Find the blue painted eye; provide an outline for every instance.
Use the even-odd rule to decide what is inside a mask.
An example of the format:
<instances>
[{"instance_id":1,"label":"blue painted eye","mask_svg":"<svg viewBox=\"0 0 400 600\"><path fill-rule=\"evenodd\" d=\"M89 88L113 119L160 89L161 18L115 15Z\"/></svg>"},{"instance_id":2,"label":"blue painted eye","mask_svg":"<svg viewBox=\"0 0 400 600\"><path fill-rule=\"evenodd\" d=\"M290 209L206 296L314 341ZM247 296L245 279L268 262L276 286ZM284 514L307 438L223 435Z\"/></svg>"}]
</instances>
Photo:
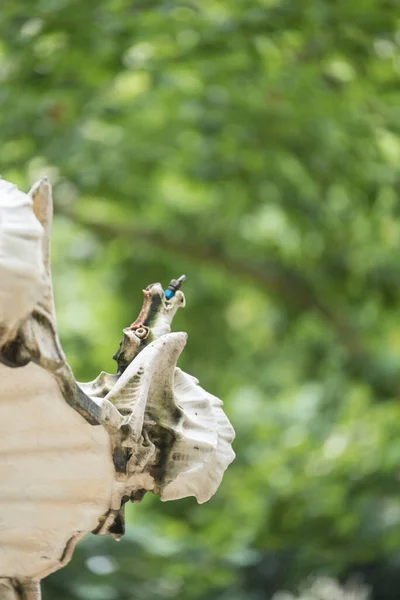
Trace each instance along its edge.
<instances>
[{"instance_id":1,"label":"blue painted eye","mask_svg":"<svg viewBox=\"0 0 400 600\"><path fill-rule=\"evenodd\" d=\"M167 289L166 291L165 289L165 296L167 300L170 300L175 294L175 292L171 290Z\"/></svg>"}]
</instances>

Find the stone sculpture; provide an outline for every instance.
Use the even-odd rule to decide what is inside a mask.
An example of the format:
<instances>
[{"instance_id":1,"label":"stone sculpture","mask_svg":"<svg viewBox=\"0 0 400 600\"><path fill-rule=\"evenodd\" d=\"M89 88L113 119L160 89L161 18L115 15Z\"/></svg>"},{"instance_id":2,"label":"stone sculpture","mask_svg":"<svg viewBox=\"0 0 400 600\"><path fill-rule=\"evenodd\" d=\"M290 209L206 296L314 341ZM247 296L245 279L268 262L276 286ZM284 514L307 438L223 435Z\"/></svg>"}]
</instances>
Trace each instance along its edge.
<instances>
[{"instance_id":1,"label":"stone sculpture","mask_svg":"<svg viewBox=\"0 0 400 600\"><path fill-rule=\"evenodd\" d=\"M196 379L180 370L175 364L186 343L186 333L171 333L171 322L177 310L185 305L185 297L179 289L181 280L174 280L165 292L158 282L144 289L144 302L138 318L124 330L124 337L115 356L119 371L114 375L102 372L92 383L77 383L67 362L58 338L51 281L49 244L52 215L51 186L43 177L27 195L0 179L0 495L0 600L40 600L40 579L67 564L78 541L88 532L120 538L124 532L124 504L130 500L138 503L149 490L167 501L194 495L200 503L209 499L218 488L225 470L235 456L231 448L234 432L221 407L222 402L201 388Z\"/></svg>"}]
</instances>

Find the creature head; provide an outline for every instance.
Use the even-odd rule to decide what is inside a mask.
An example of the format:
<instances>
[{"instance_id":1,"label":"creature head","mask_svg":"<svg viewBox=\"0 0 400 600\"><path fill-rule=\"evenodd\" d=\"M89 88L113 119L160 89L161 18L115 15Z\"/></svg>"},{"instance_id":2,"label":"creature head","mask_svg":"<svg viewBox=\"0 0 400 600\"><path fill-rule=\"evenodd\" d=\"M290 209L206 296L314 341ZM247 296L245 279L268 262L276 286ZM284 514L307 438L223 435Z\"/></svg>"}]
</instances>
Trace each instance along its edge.
<instances>
[{"instance_id":1,"label":"creature head","mask_svg":"<svg viewBox=\"0 0 400 600\"><path fill-rule=\"evenodd\" d=\"M142 350L153 341L164 334L170 333L172 320L178 309L185 306L185 298L183 293L178 289L184 279L180 278L177 280L173 280L165 292L160 283L155 283L150 285L143 291L144 297L142 308L136 320L128 327L123 330L124 337L120 343L120 346L113 358L117 361L118 367L118 374L122 374L126 368L138 354Z\"/></svg>"}]
</instances>

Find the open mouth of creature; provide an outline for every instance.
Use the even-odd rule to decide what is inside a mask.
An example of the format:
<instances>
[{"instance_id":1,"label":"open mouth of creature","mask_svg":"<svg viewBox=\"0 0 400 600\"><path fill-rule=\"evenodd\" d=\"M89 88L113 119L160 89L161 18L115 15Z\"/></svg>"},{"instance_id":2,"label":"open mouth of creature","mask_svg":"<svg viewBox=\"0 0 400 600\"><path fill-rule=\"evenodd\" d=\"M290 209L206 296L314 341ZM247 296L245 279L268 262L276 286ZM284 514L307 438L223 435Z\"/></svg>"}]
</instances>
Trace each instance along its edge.
<instances>
[{"instance_id":1,"label":"open mouth of creature","mask_svg":"<svg viewBox=\"0 0 400 600\"><path fill-rule=\"evenodd\" d=\"M118 374L122 374L135 357L141 351L157 338L170 332L172 321L178 309L185 306L185 296L179 289L186 278L183 274L179 279L173 279L166 290L164 291L160 283L155 283L148 286L143 290L144 298L143 305L137 318L131 325L123 330L124 338L121 340L119 348L113 357L117 361L118 367Z\"/></svg>"}]
</instances>

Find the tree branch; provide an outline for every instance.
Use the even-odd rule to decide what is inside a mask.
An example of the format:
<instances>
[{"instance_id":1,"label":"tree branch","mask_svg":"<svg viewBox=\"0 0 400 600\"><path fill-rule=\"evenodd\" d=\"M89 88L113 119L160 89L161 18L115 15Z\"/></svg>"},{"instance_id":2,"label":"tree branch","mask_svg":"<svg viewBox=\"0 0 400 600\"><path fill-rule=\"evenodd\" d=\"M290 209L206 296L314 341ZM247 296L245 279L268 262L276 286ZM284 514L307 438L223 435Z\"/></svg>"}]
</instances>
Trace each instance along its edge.
<instances>
[{"instance_id":1,"label":"tree branch","mask_svg":"<svg viewBox=\"0 0 400 600\"><path fill-rule=\"evenodd\" d=\"M92 216L88 217L64 208L58 208L57 213L70 219L81 226L89 228L101 237L112 238L123 238L133 242L141 241L157 247L163 250L188 257L195 261L209 264L214 267L222 268L227 272L253 284L269 293L278 294L287 306L300 312L307 310L312 310L320 314L332 327L341 343L346 347L351 356L361 359L365 359L366 355L355 331L340 319L329 306L322 302L311 286L300 274L281 265L276 261L269 261L262 264L246 261L237 257L230 256L220 248L218 249L168 235L160 230L135 227L130 224L120 223L109 223Z\"/></svg>"},{"instance_id":2,"label":"tree branch","mask_svg":"<svg viewBox=\"0 0 400 600\"><path fill-rule=\"evenodd\" d=\"M377 399L388 399L400 396L400 382L397 372L390 374L380 368L374 356L370 354L359 332L335 313L333 308L321 300L318 293L300 273L288 269L276 261L269 261L262 264L245 260L229 255L220 247L216 248L199 244L188 240L171 236L160 230L135 227L130 224L106 222L93 216L88 217L61 207L59 207L56 214L63 215L79 225L88 228L103 238L123 238L134 244L139 240L157 247L161 250L182 256L184 255L199 263L207 263L214 267L222 268L228 273L253 284L266 292L277 296L289 308L298 312L313 311L319 314L335 333L337 339L348 352L349 362L349 371L370 385Z\"/></svg>"}]
</instances>

